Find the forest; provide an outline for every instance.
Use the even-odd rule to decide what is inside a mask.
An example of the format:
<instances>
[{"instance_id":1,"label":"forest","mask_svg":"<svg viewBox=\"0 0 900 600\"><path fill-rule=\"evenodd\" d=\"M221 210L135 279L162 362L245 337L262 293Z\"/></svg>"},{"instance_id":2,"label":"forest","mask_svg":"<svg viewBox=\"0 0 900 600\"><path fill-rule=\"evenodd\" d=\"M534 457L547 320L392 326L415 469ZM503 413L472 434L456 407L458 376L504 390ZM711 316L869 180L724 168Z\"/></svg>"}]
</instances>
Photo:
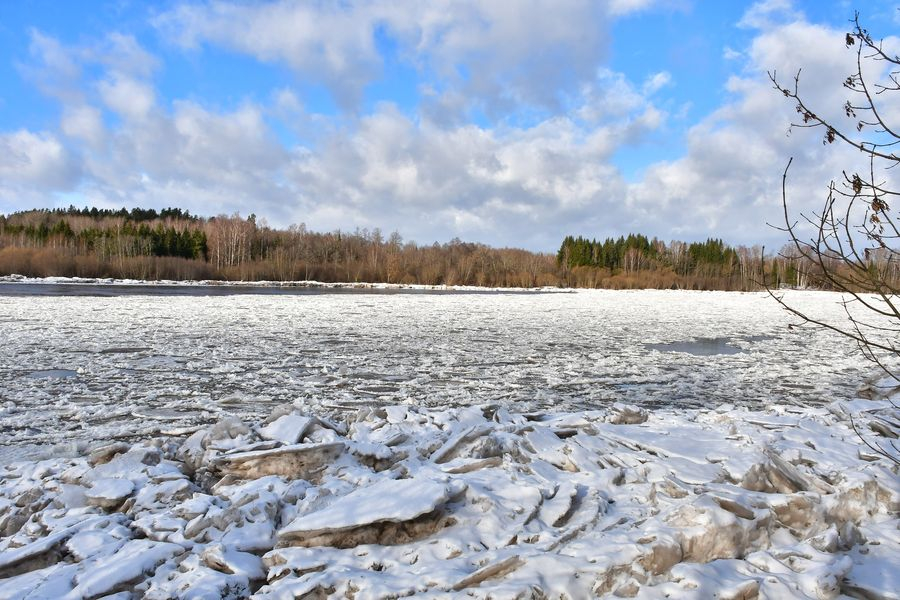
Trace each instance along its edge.
<instances>
[{"instance_id":1,"label":"forest","mask_svg":"<svg viewBox=\"0 0 900 600\"><path fill-rule=\"evenodd\" d=\"M301 224L282 229L271 228L252 214L245 218L237 214L203 218L177 208L116 210L70 207L66 209L39 209L0 215L0 275L104 277L157 280L189 280L366 282L381 283L507 287L555 287L759 290L764 282L771 287L825 287L817 276L823 267L792 254L788 248L768 256L762 247L731 247L718 238L701 242L663 241L636 234L601 240L567 236L555 255L453 240L443 244L421 245L406 241L396 232L385 237L379 229L314 233ZM873 254L871 268L888 269L892 278L900 277L896 265Z\"/></svg>"}]
</instances>

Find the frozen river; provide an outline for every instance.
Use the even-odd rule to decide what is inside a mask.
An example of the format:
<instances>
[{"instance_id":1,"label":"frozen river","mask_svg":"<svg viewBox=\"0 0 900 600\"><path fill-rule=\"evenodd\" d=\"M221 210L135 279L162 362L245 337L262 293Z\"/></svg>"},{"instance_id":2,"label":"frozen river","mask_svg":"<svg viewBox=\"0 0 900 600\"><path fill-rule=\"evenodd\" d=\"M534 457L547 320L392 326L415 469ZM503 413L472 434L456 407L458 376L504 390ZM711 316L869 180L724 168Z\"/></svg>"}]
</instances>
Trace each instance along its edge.
<instances>
[{"instance_id":1,"label":"frozen river","mask_svg":"<svg viewBox=\"0 0 900 600\"><path fill-rule=\"evenodd\" d=\"M485 294L431 294L169 295L0 295L0 449L0 458L34 454L37 448L56 447L55 452L96 441L189 431L230 414L260 418L278 404L297 402L329 412L379 404L438 406L501 403L515 411L595 409L618 401L646 406L714 406L726 403L759 407L774 403L818 404L851 397L873 372L850 345L827 331L787 327L793 321L767 294L661 291L581 291L573 293ZM801 308L840 319L842 311L835 294L790 292L789 300Z\"/></svg>"}]
</instances>

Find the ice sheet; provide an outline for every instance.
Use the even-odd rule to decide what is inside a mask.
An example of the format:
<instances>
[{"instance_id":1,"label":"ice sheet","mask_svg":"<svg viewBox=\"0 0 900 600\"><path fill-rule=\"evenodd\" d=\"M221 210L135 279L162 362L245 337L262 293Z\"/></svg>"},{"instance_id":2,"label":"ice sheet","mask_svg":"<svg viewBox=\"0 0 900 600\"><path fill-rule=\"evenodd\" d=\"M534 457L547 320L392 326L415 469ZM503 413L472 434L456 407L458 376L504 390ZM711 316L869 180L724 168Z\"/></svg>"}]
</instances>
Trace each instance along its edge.
<instances>
[{"instance_id":1,"label":"ice sheet","mask_svg":"<svg viewBox=\"0 0 900 600\"><path fill-rule=\"evenodd\" d=\"M873 371L845 341L824 330L786 327L792 319L765 293L582 290L576 293L496 295L351 295L187 297L175 296L67 297L0 297L0 463L14 458L78 453L83 445L142 438L155 433L188 434L229 414L260 419L275 406L300 399L322 416L378 405L460 406L492 402L514 411L597 409L619 402L648 407L712 407L725 404L758 408L768 405L820 404L852 397ZM788 292L788 299L798 307L827 317L843 318L838 295L829 293ZM703 356L679 350L699 340L719 340L741 352Z\"/></svg>"}]
</instances>

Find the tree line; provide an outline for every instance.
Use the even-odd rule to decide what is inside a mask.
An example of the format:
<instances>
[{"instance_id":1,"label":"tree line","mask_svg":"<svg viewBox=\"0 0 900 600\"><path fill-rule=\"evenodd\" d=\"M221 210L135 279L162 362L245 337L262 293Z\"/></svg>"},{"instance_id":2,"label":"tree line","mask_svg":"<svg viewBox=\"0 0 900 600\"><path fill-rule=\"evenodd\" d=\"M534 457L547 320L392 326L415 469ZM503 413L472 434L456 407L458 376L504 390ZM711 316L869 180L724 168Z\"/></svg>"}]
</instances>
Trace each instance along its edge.
<instances>
[{"instance_id":1,"label":"tree line","mask_svg":"<svg viewBox=\"0 0 900 600\"><path fill-rule=\"evenodd\" d=\"M729 246L722 239L710 238L702 242L664 241L639 234L601 240L569 236L564 239L557 254L557 262L564 272L566 284L575 287L635 287L740 290L745 291L780 287L834 289L826 273L842 268L840 256L824 254L813 260L799 252L793 245L786 245L774 256L766 255L764 247ZM868 253L869 268L884 274L887 279L900 283L900 264L892 252L885 251Z\"/></svg>"},{"instance_id":2,"label":"tree line","mask_svg":"<svg viewBox=\"0 0 900 600\"><path fill-rule=\"evenodd\" d=\"M663 241L636 234L601 240L567 236L555 255L453 240L444 244L421 245L405 241L395 232L385 236L379 229L314 233L301 224L284 229L271 228L254 215L244 218L237 214L203 218L177 208L116 210L71 207L64 209L22 211L0 216L0 274L190 280L204 279L351 282L508 287L668 288L742 290L760 289L763 282L771 286L821 287L817 274L822 267L786 250L780 255L766 256L763 247L730 247L718 238L699 242ZM896 270L896 265L882 263L873 255L873 268Z\"/></svg>"}]
</instances>

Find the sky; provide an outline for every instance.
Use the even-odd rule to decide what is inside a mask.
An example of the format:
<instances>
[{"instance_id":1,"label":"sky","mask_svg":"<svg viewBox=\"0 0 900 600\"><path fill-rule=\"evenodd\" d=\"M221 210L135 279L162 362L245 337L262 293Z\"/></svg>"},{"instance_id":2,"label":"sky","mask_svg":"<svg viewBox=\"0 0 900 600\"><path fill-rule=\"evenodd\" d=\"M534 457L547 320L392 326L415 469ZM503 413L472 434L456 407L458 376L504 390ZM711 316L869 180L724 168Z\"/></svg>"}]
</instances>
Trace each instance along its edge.
<instances>
[{"instance_id":1,"label":"sky","mask_svg":"<svg viewBox=\"0 0 900 600\"><path fill-rule=\"evenodd\" d=\"M900 20L898 2L658 0L408 0L143 2L127 0L0 0L0 213L44 207L181 207L203 216L239 213L280 228L302 223L316 231L378 229L424 245L458 239L553 252L566 234L602 238L636 232L672 241L719 237L731 244L779 246L784 240L780 182L787 161L793 157L787 189L791 210L813 212L824 200L828 182L859 157L822 142L821 132L789 129L795 107L772 88L767 72L789 80L801 69L801 92L819 112L839 120L846 93L840 82L854 70L855 53L843 45L855 9L871 32L892 48Z\"/></svg>"}]
</instances>

